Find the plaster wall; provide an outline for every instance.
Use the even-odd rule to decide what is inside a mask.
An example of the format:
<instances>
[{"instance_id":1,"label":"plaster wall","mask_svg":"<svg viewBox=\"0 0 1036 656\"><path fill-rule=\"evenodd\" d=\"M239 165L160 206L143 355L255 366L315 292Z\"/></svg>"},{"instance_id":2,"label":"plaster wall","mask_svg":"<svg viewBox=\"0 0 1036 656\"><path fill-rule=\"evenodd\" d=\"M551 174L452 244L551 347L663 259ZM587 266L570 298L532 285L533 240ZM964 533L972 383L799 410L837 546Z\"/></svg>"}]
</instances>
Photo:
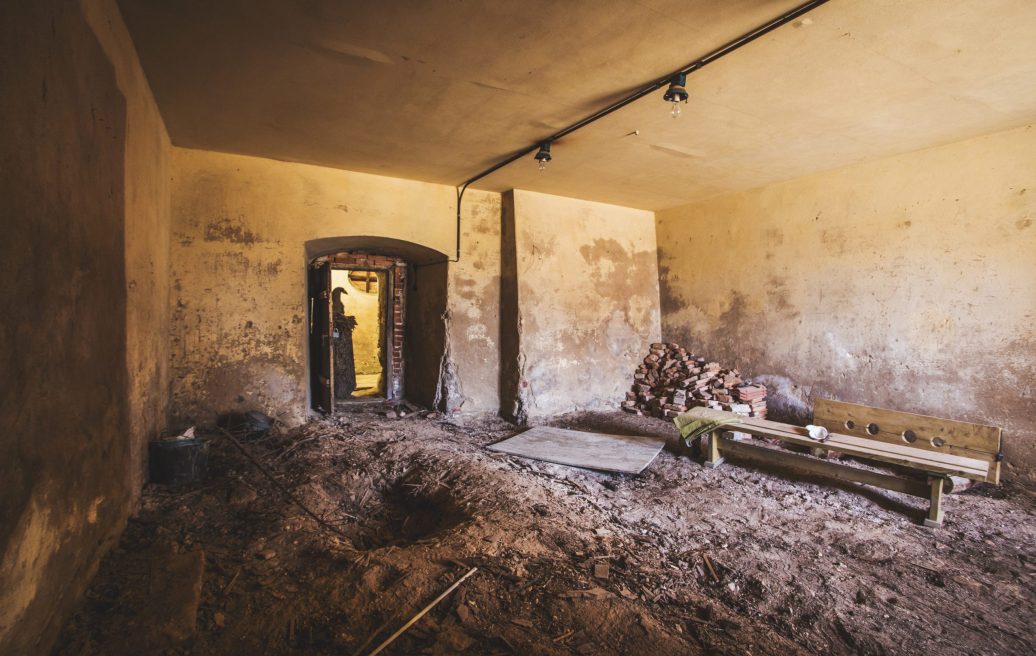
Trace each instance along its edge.
<instances>
[{"instance_id":1,"label":"plaster wall","mask_svg":"<svg viewBox=\"0 0 1036 656\"><path fill-rule=\"evenodd\" d=\"M5 372L0 405L0 644L0 654L45 654L105 552L119 535L138 495L143 467L142 444L153 427L161 423L164 359L158 327L164 321L166 212L164 157L168 139L115 4L106 0L78 2L43 1L0 5L0 172L0 212L7 220L0 248L0 275L11 283L0 289L0 371Z\"/></svg>"},{"instance_id":2,"label":"plaster wall","mask_svg":"<svg viewBox=\"0 0 1036 656\"><path fill-rule=\"evenodd\" d=\"M577 409L615 407L624 396L634 369L653 341L659 340L660 324L654 216L653 212L517 190L507 198L504 256L508 261L505 267L514 298L503 305L518 313L505 321L518 329L517 386L517 400L502 399L501 407L518 418L534 419Z\"/></svg>"},{"instance_id":3,"label":"plaster wall","mask_svg":"<svg viewBox=\"0 0 1036 656\"><path fill-rule=\"evenodd\" d=\"M131 490L136 498L146 475L146 442L164 429L168 407L168 342L166 338L169 315L170 193L169 178L170 139L129 35L114 0L82 0L84 15L114 69L117 83L126 103L125 146L125 207L126 363L128 379Z\"/></svg>"},{"instance_id":4,"label":"plaster wall","mask_svg":"<svg viewBox=\"0 0 1036 656\"><path fill-rule=\"evenodd\" d=\"M1036 130L1031 126L849 167L659 212L657 218L663 337L730 364L770 386L775 415L800 422L809 418L815 398L823 397L1000 426L1005 430L1006 473L1036 470L1036 322Z\"/></svg>"},{"instance_id":5,"label":"plaster wall","mask_svg":"<svg viewBox=\"0 0 1036 656\"><path fill-rule=\"evenodd\" d=\"M455 191L453 187L271 160L173 147L172 152L172 247L170 356L173 415L202 421L222 411L260 409L291 424L301 422L307 416L305 242L343 236L377 236L407 241L451 255L455 252ZM479 405L490 396L477 391L482 379L496 379L497 360L483 357L484 343L468 345L468 330L495 335L494 314L452 302L451 314L466 318L449 326L456 394L470 395L473 400L463 405L463 411L495 412L496 404ZM473 287L476 298L490 292L493 284L493 252L466 239L460 268L450 264L449 275L454 287ZM499 206L499 195L469 191L465 197L463 223L481 222Z\"/></svg>"},{"instance_id":6,"label":"plaster wall","mask_svg":"<svg viewBox=\"0 0 1036 656\"><path fill-rule=\"evenodd\" d=\"M450 413L464 415L497 414L499 410L500 330L500 258L501 194L469 190L465 194L463 204L464 214L461 226L462 254L459 262L450 262L447 283L447 316L449 337L442 392L444 408Z\"/></svg>"}]
</instances>

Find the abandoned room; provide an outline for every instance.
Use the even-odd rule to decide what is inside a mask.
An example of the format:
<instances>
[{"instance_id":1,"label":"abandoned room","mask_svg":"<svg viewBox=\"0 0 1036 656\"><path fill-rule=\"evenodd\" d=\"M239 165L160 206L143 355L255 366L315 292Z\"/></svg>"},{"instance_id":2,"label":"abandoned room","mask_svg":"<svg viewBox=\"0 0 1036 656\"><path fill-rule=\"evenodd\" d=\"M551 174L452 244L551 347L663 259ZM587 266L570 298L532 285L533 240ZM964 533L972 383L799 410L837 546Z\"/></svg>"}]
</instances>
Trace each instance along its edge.
<instances>
[{"instance_id":1,"label":"abandoned room","mask_svg":"<svg viewBox=\"0 0 1036 656\"><path fill-rule=\"evenodd\" d=\"M38 0L0 3L0 326L0 655L478 654L979 655L1036 653L1036 1L1028 0L250 0Z\"/></svg>"}]
</instances>

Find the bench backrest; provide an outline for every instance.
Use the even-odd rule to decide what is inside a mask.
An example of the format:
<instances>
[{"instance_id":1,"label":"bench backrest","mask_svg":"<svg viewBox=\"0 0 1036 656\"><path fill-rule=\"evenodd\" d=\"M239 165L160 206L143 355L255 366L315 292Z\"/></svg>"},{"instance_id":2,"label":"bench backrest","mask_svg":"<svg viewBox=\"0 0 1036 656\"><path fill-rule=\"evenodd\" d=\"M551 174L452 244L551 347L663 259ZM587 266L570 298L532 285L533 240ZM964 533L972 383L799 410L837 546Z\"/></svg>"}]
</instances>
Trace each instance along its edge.
<instances>
[{"instance_id":1,"label":"bench backrest","mask_svg":"<svg viewBox=\"0 0 1036 656\"><path fill-rule=\"evenodd\" d=\"M895 444L900 444L941 453L947 453L987 461L989 465L989 473L984 480L998 484L1002 457L1002 429L995 427L950 420L826 399L816 399L814 413L814 424L825 427L830 431Z\"/></svg>"}]
</instances>

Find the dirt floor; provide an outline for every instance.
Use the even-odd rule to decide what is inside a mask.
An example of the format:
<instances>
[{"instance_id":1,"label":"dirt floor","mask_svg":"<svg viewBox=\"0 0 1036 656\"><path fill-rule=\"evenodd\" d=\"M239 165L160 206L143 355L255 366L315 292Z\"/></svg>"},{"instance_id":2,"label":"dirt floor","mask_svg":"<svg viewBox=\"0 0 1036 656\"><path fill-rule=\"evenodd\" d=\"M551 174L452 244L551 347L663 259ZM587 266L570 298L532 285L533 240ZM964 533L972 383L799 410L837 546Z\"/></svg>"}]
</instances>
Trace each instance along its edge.
<instances>
[{"instance_id":1,"label":"dirt floor","mask_svg":"<svg viewBox=\"0 0 1036 656\"><path fill-rule=\"evenodd\" d=\"M1036 635L1036 528L1033 491L1008 482L1000 488L979 487L948 498L945 528L932 530L917 525L925 502L891 493L765 471L732 463L710 471L672 445L640 476L605 474L515 458L482 448L516 431L500 420L458 426L428 417L385 418L369 406L243 443L247 450L336 531L323 528L291 502L225 438L212 432L210 477L202 484L180 488L147 487L140 515L131 521L119 546L106 558L79 611L64 630L54 654L366 654L473 567L479 569L383 653L392 654L1033 654ZM675 428L659 420L609 413L564 416L553 425L675 438Z\"/></svg>"}]
</instances>

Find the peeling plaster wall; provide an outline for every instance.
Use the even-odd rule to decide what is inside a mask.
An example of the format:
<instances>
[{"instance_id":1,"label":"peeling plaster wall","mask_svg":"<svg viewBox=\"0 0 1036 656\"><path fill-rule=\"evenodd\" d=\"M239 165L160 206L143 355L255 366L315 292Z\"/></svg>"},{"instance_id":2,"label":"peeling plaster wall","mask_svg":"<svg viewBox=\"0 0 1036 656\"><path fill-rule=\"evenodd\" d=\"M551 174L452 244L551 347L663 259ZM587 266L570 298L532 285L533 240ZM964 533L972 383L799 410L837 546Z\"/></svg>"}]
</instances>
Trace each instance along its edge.
<instances>
[{"instance_id":1,"label":"peeling plaster wall","mask_svg":"<svg viewBox=\"0 0 1036 656\"><path fill-rule=\"evenodd\" d=\"M513 299L503 304L519 314L507 318L506 325L518 327L517 387L518 399L502 399L504 412L533 419L577 409L615 407L623 398L634 369L660 333L658 278L653 212L517 190L506 199L504 253Z\"/></svg>"},{"instance_id":2,"label":"peeling plaster wall","mask_svg":"<svg viewBox=\"0 0 1036 656\"><path fill-rule=\"evenodd\" d=\"M45 653L95 570L97 563L118 537L138 495L143 471L143 443L164 414L164 358L160 327L164 323L168 226L165 160L168 139L117 8L111 0L72 2L44 1L0 4L0 213L7 219L0 249L0 274L7 282L0 292L0 371L5 372L0 405L0 625L0 654Z\"/></svg>"},{"instance_id":3,"label":"peeling plaster wall","mask_svg":"<svg viewBox=\"0 0 1036 656\"><path fill-rule=\"evenodd\" d=\"M455 191L453 187L244 156L173 148L173 226L171 295L172 313L171 336L172 413L177 417L205 420L222 411L260 409L292 424L307 417L307 380L305 243L310 240L344 236L376 236L408 241L451 255L455 252ZM481 381L496 378L497 363L481 356L485 344L468 338L484 329L488 335L496 335L495 313L471 310L464 299L452 304L450 333L454 394L480 400L463 404L463 410L496 411L496 404L482 405ZM468 239L459 268L451 263L449 273L452 289L473 289L482 296L492 287L496 254ZM499 207L499 195L469 191L464 202L464 224L487 220L482 214Z\"/></svg>"},{"instance_id":4,"label":"peeling plaster wall","mask_svg":"<svg viewBox=\"0 0 1036 656\"><path fill-rule=\"evenodd\" d=\"M462 240L462 255L460 261L449 265L447 308L449 315L449 374L444 382L445 407L450 413L473 414L499 413L500 273L500 245L501 199L500 194L469 190L464 195L461 236Z\"/></svg>"},{"instance_id":5,"label":"peeling plaster wall","mask_svg":"<svg viewBox=\"0 0 1036 656\"><path fill-rule=\"evenodd\" d=\"M1032 126L828 172L657 213L663 336L733 365L775 389L776 414L798 421L808 420L814 398L823 397L1004 427L1007 472L1036 469L1036 211L1036 131Z\"/></svg>"}]
</instances>

